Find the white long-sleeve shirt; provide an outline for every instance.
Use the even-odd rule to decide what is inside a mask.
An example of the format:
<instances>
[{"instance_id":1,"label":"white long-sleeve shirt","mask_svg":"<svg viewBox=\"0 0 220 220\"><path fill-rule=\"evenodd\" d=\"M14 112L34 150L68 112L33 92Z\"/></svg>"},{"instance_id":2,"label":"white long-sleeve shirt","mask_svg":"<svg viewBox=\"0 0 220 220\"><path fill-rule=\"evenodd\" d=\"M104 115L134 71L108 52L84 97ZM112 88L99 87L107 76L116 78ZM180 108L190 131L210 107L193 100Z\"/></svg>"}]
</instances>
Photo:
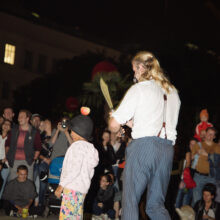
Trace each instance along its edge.
<instances>
[{"instance_id":1,"label":"white long-sleeve shirt","mask_svg":"<svg viewBox=\"0 0 220 220\"><path fill-rule=\"evenodd\" d=\"M88 142L79 140L73 143L72 144L68 149L65 155L65 156L63 164L61 176L59 185L60 184L62 187L66 188L86 194L88 192L91 182L91 180L94 174L94 169L97 165L99 161L98 152L95 148L94 145Z\"/></svg>"},{"instance_id":2,"label":"white long-sleeve shirt","mask_svg":"<svg viewBox=\"0 0 220 220\"><path fill-rule=\"evenodd\" d=\"M132 119L133 119L132 137L135 139L144 137L149 136L157 136L162 126L163 122L164 105L164 101L163 96L165 92L153 79L148 81L144 81L133 85L127 92L121 103L117 109L112 115L118 123L123 124ZM174 145L177 133L176 130L180 106L180 100L176 90L173 89L167 96L166 120L166 124L167 138L173 142ZM165 133L163 128L160 135L161 139L165 137Z\"/></svg>"}]
</instances>

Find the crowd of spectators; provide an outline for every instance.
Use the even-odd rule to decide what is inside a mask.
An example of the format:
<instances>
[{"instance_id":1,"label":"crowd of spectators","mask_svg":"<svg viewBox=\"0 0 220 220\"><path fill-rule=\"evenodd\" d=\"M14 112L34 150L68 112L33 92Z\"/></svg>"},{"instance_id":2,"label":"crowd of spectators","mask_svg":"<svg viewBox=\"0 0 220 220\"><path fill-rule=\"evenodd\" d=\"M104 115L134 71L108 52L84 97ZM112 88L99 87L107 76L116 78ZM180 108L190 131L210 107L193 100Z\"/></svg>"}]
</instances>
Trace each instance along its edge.
<instances>
[{"instance_id":1,"label":"crowd of spectators","mask_svg":"<svg viewBox=\"0 0 220 220\"><path fill-rule=\"evenodd\" d=\"M45 205L45 196L47 189L47 181L45 181L52 160L60 156L65 156L66 151L73 141L68 128L68 117L61 117L57 123L51 122L48 118L44 118L38 114L34 114L24 109L19 111L17 120L14 119L14 113L12 107L7 107L3 111L0 121L1 134L0 139L0 194L1 208L4 208L7 215L16 216L22 215L23 210L28 209L30 214L35 212L37 209L42 210ZM200 115L201 122L195 127L195 135L189 141L189 146L186 146L184 162L180 163L181 174L178 173L180 180L175 180L175 183L178 187L174 202L167 202L171 217L176 218L172 210L183 206L188 205L194 208L196 215L196 219L218 219L220 208L219 204L220 200L220 140L216 139L217 131L212 124L208 122L208 114L206 110L203 110ZM95 172L90 189L85 199L84 210L86 212L92 213L92 219L119 219L121 210L121 200L123 187L122 183L123 171L126 162L125 153L126 148L132 139L130 134L131 130L126 127L124 135L112 133L106 128L101 130L96 128L95 135L93 139L93 143L99 153L99 163L95 170ZM148 219L142 208L146 198L142 198L140 205L140 218L144 219ZM168 189L168 194L175 190L172 184L172 190Z\"/></svg>"}]
</instances>

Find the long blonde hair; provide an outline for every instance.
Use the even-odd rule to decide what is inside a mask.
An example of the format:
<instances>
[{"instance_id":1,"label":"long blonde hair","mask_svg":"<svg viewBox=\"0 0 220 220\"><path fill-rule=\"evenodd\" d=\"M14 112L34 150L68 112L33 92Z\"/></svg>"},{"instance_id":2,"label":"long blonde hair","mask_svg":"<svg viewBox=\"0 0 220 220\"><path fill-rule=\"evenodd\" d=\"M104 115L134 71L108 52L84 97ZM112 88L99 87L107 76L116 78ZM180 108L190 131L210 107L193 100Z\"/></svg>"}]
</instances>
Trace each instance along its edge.
<instances>
[{"instance_id":1,"label":"long blonde hair","mask_svg":"<svg viewBox=\"0 0 220 220\"><path fill-rule=\"evenodd\" d=\"M171 89L175 89L174 85L171 84L171 83L165 75L158 61L152 53L146 51L143 51L139 52L134 56L132 60L132 64L137 65L142 64L145 71L141 76L139 80L139 81L143 81L153 79L168 93L169 93Z\"/></svg>"}]
</instances>

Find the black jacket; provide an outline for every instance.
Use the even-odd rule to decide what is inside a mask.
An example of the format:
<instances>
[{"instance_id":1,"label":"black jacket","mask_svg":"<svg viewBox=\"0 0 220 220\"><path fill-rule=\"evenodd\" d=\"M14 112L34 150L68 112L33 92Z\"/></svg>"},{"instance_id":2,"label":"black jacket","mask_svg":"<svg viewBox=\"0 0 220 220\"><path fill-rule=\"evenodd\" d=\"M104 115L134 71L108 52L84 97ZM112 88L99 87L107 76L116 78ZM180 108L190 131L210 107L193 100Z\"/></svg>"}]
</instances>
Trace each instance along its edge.
<instances>
[{"instance_id":1,"label":"black jacket","mask_svg":"<svg viewBox=\"0 0 220 220\"><path fill-rule=\"evenodd\" d=\"M107 189L105 190L104 190L100 188L97 194L97 195L96 199L98 203L103 203L103 207L102 209L104 213L111 209L113 209L114 201L114 189L112 185L109 185Z\"/></svg>"},{"instance_id":2,"label":"black jacket","mask_svg":"<svg viewBox=\"0 0 220 220\"><path fill-rule=\"evenodd\" d=\"M31 126L30 126L25 138L24 143L24 147L25 157L28 164L30 165L33 163L35 151L34 146L34 142L36 133L38 132L37 129ZM6 156L7 159L10 166L11 167L13 167L14 163L15 155L16 154L17 142L19 135L19 126L17 125L12 128L10 136L10 143L9 150Z\"/></svg>"},{"instance_id":3,"label":"black jacket","mask_svg":"<svg viewBox=\"0 0 220 220\"><path fill-rule=\"evenodd\" d=\"M200 201L197 201L194 207L194 210L196 215L195 220L203 220L203 213L205 208L205 204L203 200L198 200ZM216 220L220 219L220 204L217 202L213 201L211 206L210 209L214 209L213 210L215 214L215 220Z\"/></svg>"},{"instance_id":4,"label":"black jacket","mask_svg":"<svg viewBox=\"0 0 220 220\"><path fill-rule=\"evenodd\" d=\"M107 145L107 150L105 150L102 144L99 144L99 165L104 169L110 170L111 172L112 168L112 165L116 163L116 155L115 155L113 147L111 145Z\"/></svg>"}]
</instances>

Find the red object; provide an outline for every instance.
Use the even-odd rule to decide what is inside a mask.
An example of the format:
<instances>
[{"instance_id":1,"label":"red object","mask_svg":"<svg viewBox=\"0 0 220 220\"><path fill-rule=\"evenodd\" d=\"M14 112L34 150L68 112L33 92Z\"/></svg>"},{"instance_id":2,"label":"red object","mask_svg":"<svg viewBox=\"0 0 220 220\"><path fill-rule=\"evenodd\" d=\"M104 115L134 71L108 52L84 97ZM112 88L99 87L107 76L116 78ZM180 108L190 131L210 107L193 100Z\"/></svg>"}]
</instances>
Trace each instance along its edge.
<instances>
[{"instance_id":1,"label":"red object","mask_svg":"<svg viewBox=\"0 0 220 220\"><path fill-rule=\"evenodd\" d=\"M117 166L120 168L125 168L125 161L124 161Z\"/></svg>"},{"instance_id":2,"label":"red object","mask_svg":"<svg viewBox=\"0 0 220 220\"><path fill-rule=\"evenodd\" d=\"M80 110L81 114L87 116L85 115L89 115L90 112L90 108L88 107L81 107Z\"/></svg>"},{"instance_id":3,"label":"red object","mask_svg":"<svg viewBox=\"0 0 220 220\"><path fill-rule=\"evenodd\" d=\"M107 61L102 61L100 62L94 66L93 70L92 71L92 80L94 79L95 75L99 74L97 73L106 72L111 72L118 71L116 67L111 63Z\"/></svg>"},{"instance_id":4,"label":"red object","mask_svg":"<svg viewBox=\"0 0 220 220\"><path fill-rule=\"evenodd\" d=\"M198 124L197 125L195 130L196 132L194 136L197 140L201 142L200 134L202 130L205 130L209 127L213 127L213 125L211 123L207 122L201 122Z\"/></svg>"},{"instance_id":5,"label":"red object","mask_svg":"<svg viewBox=\"0 0 220 220\"><path fill-rule=\"evenodd\" d=\"M183 172L183 180L185 184L187 189L191 189L197 186L196 185L196 184L191 175L190 168L185 168Z\"/></svg>"},{"instance_id":6,"label":"red object","mask_svg":"<svg viewBox=\"0 0 220 220\"><path fill-rule=\"evenodd\" d=\"M69 111L73 111L78 108L79 104L78 100L77 99L73 97L69 97L68 99L67 97L66 103L66 107Z\"/></svg>"}]
</instances>

